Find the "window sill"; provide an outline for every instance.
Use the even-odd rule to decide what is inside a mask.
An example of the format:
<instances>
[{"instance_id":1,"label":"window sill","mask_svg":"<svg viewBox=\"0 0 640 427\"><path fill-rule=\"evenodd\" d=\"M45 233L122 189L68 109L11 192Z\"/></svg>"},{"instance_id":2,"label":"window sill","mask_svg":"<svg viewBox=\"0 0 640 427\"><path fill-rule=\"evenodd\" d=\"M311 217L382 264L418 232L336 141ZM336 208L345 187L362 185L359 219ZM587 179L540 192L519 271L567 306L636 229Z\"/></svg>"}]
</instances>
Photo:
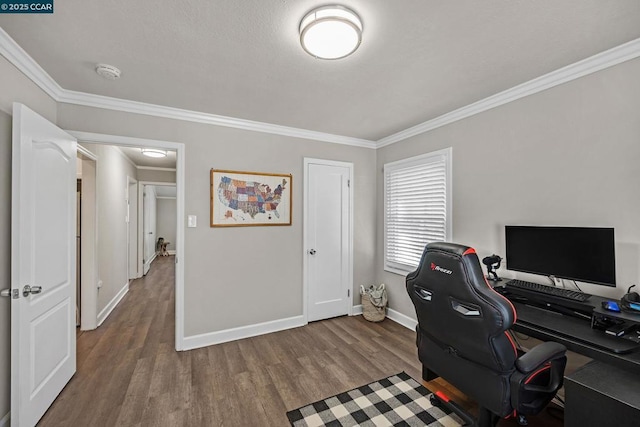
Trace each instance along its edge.
<instances>
[{"instance_id":1,"label":"window sill","mask_svg":"<svg viewBox=\"0 0 640 427\"><path fill-rule=\"evenodd\" d=\"M409 273L414 272L417 267L413 269L409 270L406 270L392 267L388 266L384 266L384 271L406 277Z\"/></svg>"}]
</instances>

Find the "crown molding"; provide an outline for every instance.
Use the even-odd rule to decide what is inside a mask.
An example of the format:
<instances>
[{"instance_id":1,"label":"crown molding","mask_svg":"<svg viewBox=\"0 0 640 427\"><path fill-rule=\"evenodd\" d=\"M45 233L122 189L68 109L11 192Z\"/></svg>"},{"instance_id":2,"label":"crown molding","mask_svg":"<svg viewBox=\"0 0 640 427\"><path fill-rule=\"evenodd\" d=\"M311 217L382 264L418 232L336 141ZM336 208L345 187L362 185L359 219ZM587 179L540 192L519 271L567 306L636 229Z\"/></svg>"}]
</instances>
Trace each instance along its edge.
<instances>
[{"instance_id":1,"label":"crown molding","mask_svg":"<svg viewBox=\"0 0 640 427\"><path fill-rule=\"evenodd\" d=\"M59 102L59 99L64 90L31 56L8 35L4 29L0 27L0 54L6 58L10 62L27 77L31 80L53 99Z\"/></svg>"},{"instance_id":2,"label":"crown molding","mask_svg":"<svg viewBox=\"0 0 640 427\"><path fill-rule=\"evenodd\" d=\"M23 49L0 27L0 54L3 56L57 102L172 119L213 125L332 143L375 149L389 145L435 129L508 103L633 59L640 57L640 38L626 43L564 67L504 91L376 141L332 134L194 111L68 90L64 89Z\"/></svg>"},{"instance_id":3,"label":"crown molding","mask_svg":"<svg viewBox=\"0 0 640 427\"><path fill-rule=\"evenodd\" d=\"M57 100L58 102L84 106L173 119L253 131L312 140L375 149L375 141L308 130L218 115L170 107L127 100L67 90L63 89L61 95Z\"/></svg>"},{"instance_id":4,"label":"crown molding","mask_svg":"<svg viewBox=\"0 0 640 427\"><path fill-rule=\"evenodd\" d=\"M381 148L477 114L559 85L625 62L640 57L640 38L639 38L592 56L496 94L443 115L378 140L375 148Z\"/></svg>"},{"instance_id":5,"label":"crown molding","mask_svg":"<svg viewBox=\"0 0 640 427\"><path fill-rule=\"evenodd\" d=\"M135 168L137 168L137 166L133 160L123 152L119 146L111 146L115 151L121 155L123 159L129 163L129 164Z\"/></svg>"},{"instance_id":6,"label":"crown molding","mask_svg":"<svg viewBox=\"0 0 640 427\"><path fill-rule=\"evenodd\" d=\"M20 46L0 26L0 54L3 56L52 98L57 102L118 111L213 125L312 140L375 149L375 141L285 126L182 109L74 91L64 89Z\"/></svg>"}]
</instances>

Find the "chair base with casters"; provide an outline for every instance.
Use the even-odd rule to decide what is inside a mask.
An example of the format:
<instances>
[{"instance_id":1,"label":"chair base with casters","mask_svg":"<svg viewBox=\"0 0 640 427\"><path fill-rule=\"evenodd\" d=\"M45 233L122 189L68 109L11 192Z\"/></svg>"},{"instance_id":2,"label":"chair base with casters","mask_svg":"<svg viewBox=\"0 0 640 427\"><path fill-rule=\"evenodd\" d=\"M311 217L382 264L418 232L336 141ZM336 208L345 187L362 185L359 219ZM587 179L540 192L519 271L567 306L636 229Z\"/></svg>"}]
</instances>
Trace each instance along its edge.
<instances>
[{"instance_id":1,"label":"chair base with casters","mask_svg":"<svg viewBox=\"0 0 640 427\"><path fill-rule=\"evenodd\" d=\"M463 422L462 426L483 427L495 426L498 422L500 418L485 408L479 408L479 414L477 419L474 419L473 416L466 411L460 406L443 393L438 391L429 395L430 403L436 407L446 407L458 416Z\"/></svg>"},{"instance_id":2,"label":"chair base with casters","mask_svg":"<svg viewBox=\"0 0 640 427\"><path fill-rule=\"evenodd\" d=\"M407 276L407 291L415 307L418 321L416 342L424 381L430 381L439 376L479 404L479 417L470 424L485 427L495 426L501 417L516 416L521 423L526 423L526 415L537 414L551 401L562 384L566 359L564 346L553 342L544 343L525 353L518 351L509 330L518 316L512 304L489 286L485 279L475 250L465 246L447 243L434 243L427 245L417 270ZM448 405L452 403L436 397L434 402Z\"/></svg>"}]
</instances>

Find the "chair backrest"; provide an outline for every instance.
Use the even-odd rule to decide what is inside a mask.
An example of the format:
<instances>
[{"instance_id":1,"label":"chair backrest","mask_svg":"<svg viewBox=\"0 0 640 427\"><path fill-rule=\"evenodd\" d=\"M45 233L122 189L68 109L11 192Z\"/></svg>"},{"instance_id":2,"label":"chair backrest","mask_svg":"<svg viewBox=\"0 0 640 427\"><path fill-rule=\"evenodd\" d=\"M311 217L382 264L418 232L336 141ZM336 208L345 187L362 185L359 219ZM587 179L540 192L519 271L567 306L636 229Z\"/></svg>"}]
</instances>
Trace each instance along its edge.
<instances>
[{"instance_id":1,"label":"chair backrest","mask_svg":"<svg viewBox=\"0 0 640 427\"><path fill-rule=\"evenodd\" d=\"M407 276L407 290L415 306L418 319L419 330L436 342L465 359L500 373L512 371L518 356L515 345L508 331L516 319L516 313L512 304L504 297L493 290L488 284L484 276L475 249L462 245L438 242L427 245L417 270Z\"/></svg>"}]
</instances>

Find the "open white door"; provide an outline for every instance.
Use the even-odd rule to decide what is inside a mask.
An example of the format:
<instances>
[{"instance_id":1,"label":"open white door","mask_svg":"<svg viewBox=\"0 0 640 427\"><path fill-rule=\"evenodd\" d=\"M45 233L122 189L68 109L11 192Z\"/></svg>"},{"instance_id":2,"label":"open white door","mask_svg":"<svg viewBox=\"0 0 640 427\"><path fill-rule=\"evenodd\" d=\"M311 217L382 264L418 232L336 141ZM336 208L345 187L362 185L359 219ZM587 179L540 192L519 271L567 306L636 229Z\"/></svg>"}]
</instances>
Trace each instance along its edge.
<instances>
[{"instance_id":1,"label":"open white door","mask_svg":"<svg viewBox=\"0 0 640 427\"><path fill-rule=\"evenodd\" d=\"M15 103L13 109L12 202L11 351L11 426L34 426L46 411L76 371L75 300L76 162L76 139L23 105Z\"/></svg>"}]
</instances>

